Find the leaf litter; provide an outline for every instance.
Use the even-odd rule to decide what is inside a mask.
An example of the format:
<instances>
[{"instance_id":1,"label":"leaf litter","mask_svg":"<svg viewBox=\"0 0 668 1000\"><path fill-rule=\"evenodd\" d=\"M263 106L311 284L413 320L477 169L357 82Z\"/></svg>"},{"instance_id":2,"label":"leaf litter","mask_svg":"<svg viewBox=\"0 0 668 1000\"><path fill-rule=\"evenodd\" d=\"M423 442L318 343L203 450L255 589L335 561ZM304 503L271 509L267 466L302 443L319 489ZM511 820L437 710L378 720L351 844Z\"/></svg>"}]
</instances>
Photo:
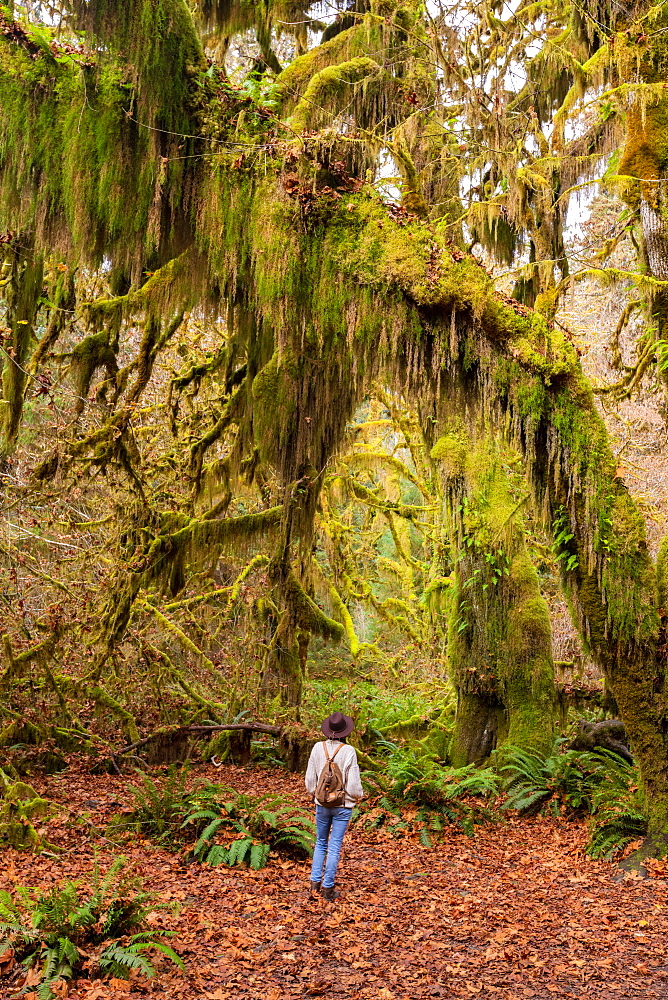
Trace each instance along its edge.
<instances>
[{"instance_id":1,"label":"leaf litter","mask_svg":"<svg viewBox=\"0 0 668 1000\"><path fill-rule=\"evenodd\" d=\"M87 879L96 858L104 870L120 852L126 855L147 888L179 906L175 916L157 911L148 922L177 932L171 943L186 963L186 973L156 959L156 978L63 981L59 996L84 1000L162 997L166 1000L287 1000L335 995L343 1000L426 1000L433 997L556 1000L664 1000L668 994L668 863L651 862L648 879L620 875L616 866L584 856L585 824L557 818L509 818L477 829L473 838L450 829L431 847L422 846L416 834L349 829L339 870L340 899L333 904L309 893L309 864L274 857L263 870L206 866L137 836L119 848L103 836L110 817L129 805L132 777L89 774L75 763L68 771L33 782L60 807L42 831L58 851L34 855L7 850L1 855L0 890L20 885L43 889L66 879ZM196 777L226 783L248 794L281 792L303 806L307 801L302 777L273 769L200 766ZM19 980L9 961L0 967L0 997L10 999L22 985L28 1000L34 1000L30 977Z\"/></svg>"}]
</instances>

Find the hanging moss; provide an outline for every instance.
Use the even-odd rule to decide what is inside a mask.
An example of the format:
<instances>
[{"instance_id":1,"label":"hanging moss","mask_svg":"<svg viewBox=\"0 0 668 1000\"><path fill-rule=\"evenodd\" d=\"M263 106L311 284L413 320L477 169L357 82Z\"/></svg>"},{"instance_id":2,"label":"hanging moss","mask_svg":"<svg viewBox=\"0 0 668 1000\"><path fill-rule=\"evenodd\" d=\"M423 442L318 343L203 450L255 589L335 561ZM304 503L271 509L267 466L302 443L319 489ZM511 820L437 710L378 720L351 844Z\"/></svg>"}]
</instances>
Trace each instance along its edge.
<instances>
[{"instance_id":1,"label":"hanging moss","mask_svg":"<svg viewBox=\"0 0 668 1000\"><path fill-rule=\"evenodd\" d=\"M298 627L311 635L318 635L327 640L334 641L340 641L344 636L344 629L342 625L325 614L306 593L294 574L290 572L287 577L284 593L286 601Z\"/></svg>"},{"instance_id":2,"label":"hanging moss","mask_svg":"<svg viewBox=\"0 0 668 1000\"><path fill-rule=\"evenodd\" d=\"M0 468L15 449L22 418L26 385L28 380L27 368L29 353L33 340L39 300L42 293L43 269L43 257L29 246L26 252L17 248L11 252L10 276L3 284L6 302L6 321L11 337L7 350L3 350L2 379L2 395L0 399ZM31 239L24 237L25 242L29 244Z\"/></svg>"},{"instance_id":3,"label":"hanging moss","mask_svg":"<svg viewBox=\"0 0 668 1000\"><path fill-rule=\"evenodd\" d=\"M252 382L253 410L253 428L255 444L262 459L272 465L278 465L287 438L291 432L295 415L301 375L301 366L299 361L290 351L280 356L276 351L271 359L257 374Z\"/></svg>"},{"instance_id":4,"label":"hanging moss","mask_svg":"<svg viewBox=\"0 0 668 1000\"><path fill-rule=\"evenodd\" d=\"M70 371L73 378L73 390L77 397L76 406L77 413L81 414L85 406L90 386L94 373L98 368L103 367L107 370L108 377L113 378L118 370L116 354L119 345L110 343L110 335L108 331L102 331L87 337L75 346L71 356Z\"/></svg>"},{"instance_id":5,"label":"hanging moss","mask_svg":"<svg viewBox=\"0 0 668 1000\"><path fill-rule=\"evenodd\" d=\"M99 36L92 70L0 38L0 228L35 232L37 247L63 246L74 257L95 264L105 256L140 286L143 268L163 265L193 243L207 264L208 292L225 300L235 343L248 360L247 389L274 354L298 357L302 368L293 418L276 455L276 473L289 498L297 493L299 524L289 544L307 539L323 469L343 438L347 418L374 377L445 415L456 412L474 437L485 426L499 428L524 456L536 512L551 535L562 513L573 537L563 568L564 585L578 624L607 675L639 757L648 801L668 801L667 756L668 711L662 690L655 690L658 633L654 571L645 546L640 514L615 476L615 463L572 344L542 319L495 293L491 280L472 258L453 251L442 231L422 220L393 216L370 187L339 172L337 186L322 183L323 167L348 156L352 136L301 137L298 159L267 138L266 118L250 111L241 121L239 98L188 73L198 57L185 4L138 0L120 12L107 0L84 13ZM130 563L131 581L120 590L106 639L125 628L140 577L155 572L194 540L194 552L255 534L223 523L200 527L195 523L157 539L148 559ZM397 95L383 72L356 86L351 117L359 127L376 126ZM300 670L296 638L285 623L274 648L280 662L279 640L286 638L285 667L290 685ZM399 53L407 23L395 23L397 4L387 3L377 10ZM254 444L252 391L246 391L238 425L240 441ZM364 49L322 56L317 71L384 50ZM140 81L141 103L157 133L135 124L137 106L128 80ZM151 80L165 74L171 106L158 107ZM396 77L393 84L428 93L413 59L410 81ZM166 135L166 121L177 123L172 131L209 137L211 142ZM113 58L123 48L132 53L128 70ZM299 100L312 77L315 62L296 88ZM101 447L120 425L109 422ZM355 33L355 44L363 45L367 25Z\"/></svg>"},{"instance_id":6,"label":"hanging moss","mask_svg":"<svg viewBox=\"0 0 668 1000\"><path fill-rule=\"evenodd\" d=\"M120 5L114 0L75 0L73 7L80 27L97 37L114 51L123 53L134 70L139 113L150 113L152 123L169 130L181 129L185 123L184 110L190 100L190 79L206 68L202 45L186 0L126 0Z\"/></svg>"},{"instance_id":7,"label":"hanging moss","mask_svg":"<svg viewBox=\"0 0 668 1000\"><path fill-rule=\"evenodd\" d=\"M56 62L48 50L34 59L0 35L0 86L4 97L0 109L0 214L7 229L37 231L49 247L57 233L61 243L73 246L73 256L97 264L104 254L139 279L144 258L181 241L185 235L184 218L187 173L194 166L190 160L159 160L179 145L178 137L140 127L131 119L147 117L132 106L132 95L121 70L108 61L95 73L65 56ZM166 130L196 134L195 125L183 101L160 122ZM168 70L160 69L161 85L174 80L181 89L189 78L172 61L172 53L166 53ZM160 34L153 34L154 42L144 50L155 53ZM152 9L152 0L146 0L145 9ZM42 203L49 206L46 212L39 210Z\"/></svg>"},{"instance_id":8,"label":"hanging moss","mask_svg":"<svg viewBox=\"0 0 668 1000\"><path fill-rule=\"evenodd\" d=\"M467 448L465 438L453 435L442 435L431 449L431 459L438 463L443 476L447 479L455 479L463 477L465 472Z\"/></svg>"},{"instance_id":9,"label":"hanging moss","mask_svg":"<svg viewBox=\"0 0 668 1000\"><path fill-rule=\"evenodd\" d=\"M279 527L283 512L282 505L237 517L188 520L187 524L177 530L158 535L133 567L137 573L143 573L146 580L159 579L169 573L171 563L180 551L187 553L192 560L212 560L215 552L224 546L238 553L245 553L250 546L270 536ZM169 517L165 522L169 526Z\"/></svg>"}]
</instances>

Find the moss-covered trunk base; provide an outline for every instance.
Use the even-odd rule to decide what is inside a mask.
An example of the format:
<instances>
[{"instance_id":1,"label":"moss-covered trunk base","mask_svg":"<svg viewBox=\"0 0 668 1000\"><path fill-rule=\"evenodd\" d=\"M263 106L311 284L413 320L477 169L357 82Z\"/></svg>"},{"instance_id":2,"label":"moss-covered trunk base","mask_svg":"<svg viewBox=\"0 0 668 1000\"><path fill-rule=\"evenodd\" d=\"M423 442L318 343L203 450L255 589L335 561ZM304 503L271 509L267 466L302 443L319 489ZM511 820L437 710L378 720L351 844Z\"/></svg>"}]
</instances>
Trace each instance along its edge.
<instances>
[{"instance_id":1,"label":"moss-covered trunk base","mask_svg":"<svg viewBox=\"0 0 668 1000\"><path fill-rule=\"evenodd\" d=\"M450 753L452 766L461 767L468 764L482 762L496 749L497 744L503 741L507 730L506 716L502 706L472 693L460 692L458 702L453 738Z\"/></svg>"}]
</instances>

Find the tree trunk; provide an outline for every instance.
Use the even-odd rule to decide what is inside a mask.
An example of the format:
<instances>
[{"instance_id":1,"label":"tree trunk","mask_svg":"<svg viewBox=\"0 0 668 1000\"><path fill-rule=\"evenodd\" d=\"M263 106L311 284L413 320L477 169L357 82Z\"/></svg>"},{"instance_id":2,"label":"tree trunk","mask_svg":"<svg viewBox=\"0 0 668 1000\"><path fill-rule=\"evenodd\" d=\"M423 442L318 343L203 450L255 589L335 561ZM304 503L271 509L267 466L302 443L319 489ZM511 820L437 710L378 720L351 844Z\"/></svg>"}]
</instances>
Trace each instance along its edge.
<instances>
[{"instance_id":1,"label":"tree trunk","mask_svg":"<svg viewBox=\"0 0 668 1000\"><path fill-rule=\"evenodd\" d=\"M458 703L451 757L455 766L481 761L503 742L541 752L548 749L553 739L554 682L549 611L540 591L536 572L524 545L521 507L525 498L513 496L497 447L487 438L473 447L460 434L444 435L433 448L432 457L441 461L456 557L456 592L450 623L448 658L458 691Z\"/></svg>"},{"instance_id":2,"label":"tree trunk","mask_svg":"<svg viewBox=\"0 0 668 1000\"><path fill-rule=\"evenodd\" d=\"M19 248L8 247L10 273L4 293L7 305L6 320L10 335L9 345L2 353L2 392L0 402L0 471L15 449L23 413L24 397L28 376L26 369L30 345L34 335L34 326L42 288L43 270L43 259L34 250L27 236L20 243L28 242L28 246Z\"/></svg>"}]
</instances>

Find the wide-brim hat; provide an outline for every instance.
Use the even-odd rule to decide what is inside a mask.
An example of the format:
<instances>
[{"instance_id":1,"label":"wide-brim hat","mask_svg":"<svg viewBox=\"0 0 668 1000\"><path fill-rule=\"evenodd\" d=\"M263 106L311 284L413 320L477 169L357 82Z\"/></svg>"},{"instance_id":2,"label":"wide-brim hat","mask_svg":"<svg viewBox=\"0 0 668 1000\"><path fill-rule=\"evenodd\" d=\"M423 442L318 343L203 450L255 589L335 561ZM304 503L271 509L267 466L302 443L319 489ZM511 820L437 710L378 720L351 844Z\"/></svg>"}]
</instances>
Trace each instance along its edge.
<instances>
[{"instance_id":1,"label":"wide-brim hat","mask_svg":"<svg viewBox=\"0 0 668 1000\"><path fill-rule=\"evenodd\" d=\"M339 712L335 712L322 722L321 729L324 735L329 738L340 739L349 735L354 730L354 723L353 719Z\"/></svg>"}]
</instances>

